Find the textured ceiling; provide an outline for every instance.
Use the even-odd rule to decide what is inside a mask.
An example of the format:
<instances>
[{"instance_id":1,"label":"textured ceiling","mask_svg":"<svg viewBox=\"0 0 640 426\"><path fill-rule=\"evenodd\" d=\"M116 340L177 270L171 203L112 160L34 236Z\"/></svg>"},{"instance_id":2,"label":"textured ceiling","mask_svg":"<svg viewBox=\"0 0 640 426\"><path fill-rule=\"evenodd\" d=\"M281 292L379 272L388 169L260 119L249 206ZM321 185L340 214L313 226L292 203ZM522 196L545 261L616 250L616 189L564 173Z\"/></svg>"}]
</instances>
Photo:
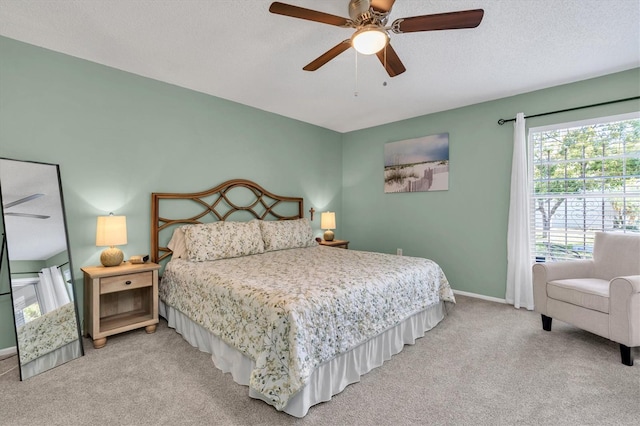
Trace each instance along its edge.
<instances>
[{"instance_id":1,"label":"textured ceiling","mask_svg":"<svg viewBox=\"0 0 640 426\"><path fill-rule=\"evenodd\" d=\"M479 28L391 35L391 42L407 69L404 74L390 79L375 56L358 56L350 49L315 72L302 71L302 67L352 34L353 30L271 14L268 0L82 0L78 1L0 0L0 35L226 99L341 132L350 131L620 71L640 66L640 0L397 0L390 15L390 21L403 17L481 8L486 12ZM283 2L348 18L348 0L292 0Z\"/></svg>"},{"instance_id":2,"label":"textured ceiling","mask_svg":"<svg viewBox=\"0 0 640 426\"><path fill-rule=\"evenodd\" d=\"M12 261L21 260L45 260L67 249L64 219L57 169L55 165L0 159L0 187L4 213L49 216L45 219L30 217L5 215L4 220L9 257ZM35 194L41 195L37 198L18 204L12 207L5 207L12 203Z\"/></svg>"}]
</instances>

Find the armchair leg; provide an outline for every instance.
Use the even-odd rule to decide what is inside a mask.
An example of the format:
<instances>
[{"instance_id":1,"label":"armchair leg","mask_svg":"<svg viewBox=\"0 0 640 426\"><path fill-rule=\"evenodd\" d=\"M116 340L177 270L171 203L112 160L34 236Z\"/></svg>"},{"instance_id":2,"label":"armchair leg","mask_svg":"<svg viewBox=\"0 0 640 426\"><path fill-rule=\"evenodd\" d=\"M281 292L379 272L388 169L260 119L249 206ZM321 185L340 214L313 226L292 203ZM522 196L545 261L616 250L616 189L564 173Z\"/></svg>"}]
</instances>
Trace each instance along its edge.
<instances>
[{"instance_id":1,"label":"armchair leg","mask_svg":"<svg viewBox=\"0 0 640 426\"><path fill-rule=\"evenodd\" d=\"M552 318L545 315L541 314L542 322L542 326L545 331L551 331L552 323Z\"/></svg>"},{"instance_id":2,"label":"armchair leg","mask_svg":"<svg viewBox=\"0 0 640 426\"><path fill-rule=\"evenodd\" d=\"M633 366L633 360L631 357L631 348L626 346L627 345L620 344L620 348L621 358L623 364L629 366Z\"/></svg>"}]
</instances>

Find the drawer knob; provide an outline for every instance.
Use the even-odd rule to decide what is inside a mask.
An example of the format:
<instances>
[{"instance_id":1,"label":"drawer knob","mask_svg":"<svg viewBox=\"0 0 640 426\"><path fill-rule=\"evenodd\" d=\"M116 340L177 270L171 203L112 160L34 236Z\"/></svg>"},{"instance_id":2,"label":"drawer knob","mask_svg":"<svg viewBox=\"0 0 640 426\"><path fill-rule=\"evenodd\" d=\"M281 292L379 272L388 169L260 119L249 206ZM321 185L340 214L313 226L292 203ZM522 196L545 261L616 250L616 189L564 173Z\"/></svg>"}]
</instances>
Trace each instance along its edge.
<instances>
[{"instance_id":1,"label":"drawer knob","mask_svg":"<svg viewBox=\"0 0 640 426\"><path fill-rule=\"evenodd\" d=\"M125 285L130 285L132 282L129 280L125 282Z\"/></svg>"}]
</instances>

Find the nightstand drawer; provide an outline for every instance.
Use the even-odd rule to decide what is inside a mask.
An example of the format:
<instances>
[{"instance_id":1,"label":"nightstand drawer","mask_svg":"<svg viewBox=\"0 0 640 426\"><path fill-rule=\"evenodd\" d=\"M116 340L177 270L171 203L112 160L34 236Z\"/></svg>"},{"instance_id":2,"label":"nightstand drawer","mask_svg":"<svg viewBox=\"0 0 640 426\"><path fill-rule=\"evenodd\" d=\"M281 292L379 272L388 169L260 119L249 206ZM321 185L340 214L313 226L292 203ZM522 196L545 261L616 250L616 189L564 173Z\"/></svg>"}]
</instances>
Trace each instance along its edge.
<instances>
[{"instance_id":1,"label":"nightstand drawer","mask_svg":"<svg viewBox=\"0 0 640 426\"><path fill-rule=\"evenodd\" d=\"M122 291L144 287L151 287L153 284L153 274L152 270L147 272L143 272L132 274L120 275L109 277L101 278L100 283L100 294L104 294Z\"/></svg>"}]
</instances>

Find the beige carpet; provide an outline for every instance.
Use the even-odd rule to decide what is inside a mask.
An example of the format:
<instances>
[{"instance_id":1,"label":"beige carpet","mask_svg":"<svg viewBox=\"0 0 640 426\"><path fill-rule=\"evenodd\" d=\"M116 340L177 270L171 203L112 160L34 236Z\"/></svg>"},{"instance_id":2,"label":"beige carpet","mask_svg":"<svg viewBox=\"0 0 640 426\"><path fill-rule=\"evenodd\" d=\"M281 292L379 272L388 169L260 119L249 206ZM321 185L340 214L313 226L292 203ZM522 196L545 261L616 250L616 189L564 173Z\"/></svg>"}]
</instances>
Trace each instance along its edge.
<instances>
[{"instance_id":1,"label":"beige carpet","mask_svg":"<svg viewBox=\"0 0 640 426\"><path fill-rule=\"evenodd\" d=\"M146 335L143 329L111 337L104 349L94 350L90 342L85 340L86 356L20 383L15 357L0 362L0 425L247 425L251 424L358 425L405 425L409 424L466 425L625 425L640 424L640 354L636 348L632 353L636 365L628 367L621 364L618 345L557 321L551 334L542 330L539 315L497 303L458 296L458 303L440 325L379 368L374 370L328 402L313 407L304 419L296 419L248 397L248 388L235 384L229 374L223 374L213 367L210 356L190 346L162 320L156 334Z\"/></svg>"}]
</instances>

